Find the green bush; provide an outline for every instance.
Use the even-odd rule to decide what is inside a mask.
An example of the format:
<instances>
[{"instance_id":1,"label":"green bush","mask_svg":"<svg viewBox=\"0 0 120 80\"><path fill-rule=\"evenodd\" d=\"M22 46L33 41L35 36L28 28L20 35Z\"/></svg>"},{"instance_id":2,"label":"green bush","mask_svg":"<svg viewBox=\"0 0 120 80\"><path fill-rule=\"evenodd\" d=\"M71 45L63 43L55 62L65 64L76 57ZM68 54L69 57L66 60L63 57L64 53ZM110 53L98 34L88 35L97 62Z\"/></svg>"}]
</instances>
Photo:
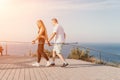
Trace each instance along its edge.
<instances>
[{"instance_id":1,"label":"green bush","mask_svg":"<svg viewBox=\"0 0 120 80\"><path fill-rule=\"evenodd\" d=\"M68 57L69 59L73 59L84 60L86 61L95 62L95 58L94 57L89 55L90 51L89 49L83 50L85 49L73 48L71 51L71 52Z\"/></svg>"},{"instance_id":2,"label":"green bush","mask_svg":"<svg viewBox=\"0 0 120 80\"><path fill-rule=\"evenodd\" d=\"M47 50L43 51L46 53L49 58L53 57L52 56L52 51Z\"/></svg>"}]
</instances>

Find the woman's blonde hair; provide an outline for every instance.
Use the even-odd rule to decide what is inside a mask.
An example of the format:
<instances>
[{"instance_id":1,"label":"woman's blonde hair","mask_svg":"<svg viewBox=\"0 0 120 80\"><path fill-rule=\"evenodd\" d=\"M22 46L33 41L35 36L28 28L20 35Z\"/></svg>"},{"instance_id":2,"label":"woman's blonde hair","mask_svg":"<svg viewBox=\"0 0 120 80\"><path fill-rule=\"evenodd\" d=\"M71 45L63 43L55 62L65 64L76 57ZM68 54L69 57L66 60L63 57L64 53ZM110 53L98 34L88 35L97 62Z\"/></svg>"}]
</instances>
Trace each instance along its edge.
<instances>
[{"instance_id":1,"label":"woman's blonde hair","mask_svg":"<svg viewBox=\"0 0 120 80\"><path fill-rule=\"evenodd\" d=\"M40 25L42 29L43 27L45 31L45 40L48 40L47 30L45 26L43 21L41 20L36 21L42 25ZM39 27L39 29L40 29L40 28Z\"/></svg>"}]
</instances>

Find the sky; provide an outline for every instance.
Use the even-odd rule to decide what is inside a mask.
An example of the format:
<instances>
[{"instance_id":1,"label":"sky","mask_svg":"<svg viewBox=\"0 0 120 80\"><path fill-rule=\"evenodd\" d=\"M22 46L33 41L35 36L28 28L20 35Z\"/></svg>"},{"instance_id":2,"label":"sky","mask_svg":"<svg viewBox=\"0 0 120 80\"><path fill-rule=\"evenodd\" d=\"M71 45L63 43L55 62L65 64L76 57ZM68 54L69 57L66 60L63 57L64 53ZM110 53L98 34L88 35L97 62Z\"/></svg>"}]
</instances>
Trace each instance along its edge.
<instances>
[{"instance_id":1,"label":"sky","mask_svg":"<svg viewBox=\"0 0 120 80\"><path fill-rule=\"evenodd\" d=\"M49 37L52 32L53 28L53 26L51 23L51 19L53 18L57 18L59 22L63 27L64 28L67 35L67 39L66 42L75 42L103 43L120 43L120 0L0 0L0 41L31 41L36 37L37 33L37 28L36 21L40 19L43 20L46 26L49 35Z\"/></svg>"}]
</instances>

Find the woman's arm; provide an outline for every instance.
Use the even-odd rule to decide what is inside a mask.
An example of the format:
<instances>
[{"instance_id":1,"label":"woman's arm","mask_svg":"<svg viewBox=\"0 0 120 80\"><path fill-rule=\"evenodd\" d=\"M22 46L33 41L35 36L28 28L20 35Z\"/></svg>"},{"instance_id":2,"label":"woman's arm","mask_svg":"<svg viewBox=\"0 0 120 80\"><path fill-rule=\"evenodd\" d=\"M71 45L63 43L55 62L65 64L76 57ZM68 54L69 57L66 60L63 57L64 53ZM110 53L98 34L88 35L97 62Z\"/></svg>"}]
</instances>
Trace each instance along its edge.
<instances>
[{"instance_id":1,"label":"woman's arm","mask_svg":"<svg viewBox=\"0 0 120 80\"><path fill-rule=\"evenodd\" d=\"M40 31L37 36L32 42L34 42L35 43L38 39L42 37L43 38L44 38L46 37L41 34L45 31L43 30L45 29L41 28Z\"/></svg>"}]
</instances>

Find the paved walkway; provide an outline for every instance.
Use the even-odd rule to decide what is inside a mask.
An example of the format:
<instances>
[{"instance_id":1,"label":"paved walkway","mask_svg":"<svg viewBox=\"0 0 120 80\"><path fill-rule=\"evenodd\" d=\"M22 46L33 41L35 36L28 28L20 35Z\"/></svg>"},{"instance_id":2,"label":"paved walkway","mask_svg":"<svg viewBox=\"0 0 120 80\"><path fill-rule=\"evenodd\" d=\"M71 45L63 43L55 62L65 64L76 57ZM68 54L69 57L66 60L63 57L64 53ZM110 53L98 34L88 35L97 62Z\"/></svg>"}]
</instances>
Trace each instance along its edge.
<instances>
[{"instance_id":1,"label":"paved walkway","mask_svg":"<svg viewBox=\"0 0 120 80\"><path fill-rule=\"evenodd\" d=\"M80 61L82 60L77 60L67 59L70 65L69 66L65 68L62 68L59 66L63 64L61 62L58 58L56 62L57 66L53 67L45 67L45 61L46 60L42 59L40 67L32 67L31 65L35 60L35 58L28 57L24 57L8 56L0 57L0 80L120 80L120 68L118 68L107 66L100 65L94 64L88 62Z\"/></svg>"}]
</instances>

